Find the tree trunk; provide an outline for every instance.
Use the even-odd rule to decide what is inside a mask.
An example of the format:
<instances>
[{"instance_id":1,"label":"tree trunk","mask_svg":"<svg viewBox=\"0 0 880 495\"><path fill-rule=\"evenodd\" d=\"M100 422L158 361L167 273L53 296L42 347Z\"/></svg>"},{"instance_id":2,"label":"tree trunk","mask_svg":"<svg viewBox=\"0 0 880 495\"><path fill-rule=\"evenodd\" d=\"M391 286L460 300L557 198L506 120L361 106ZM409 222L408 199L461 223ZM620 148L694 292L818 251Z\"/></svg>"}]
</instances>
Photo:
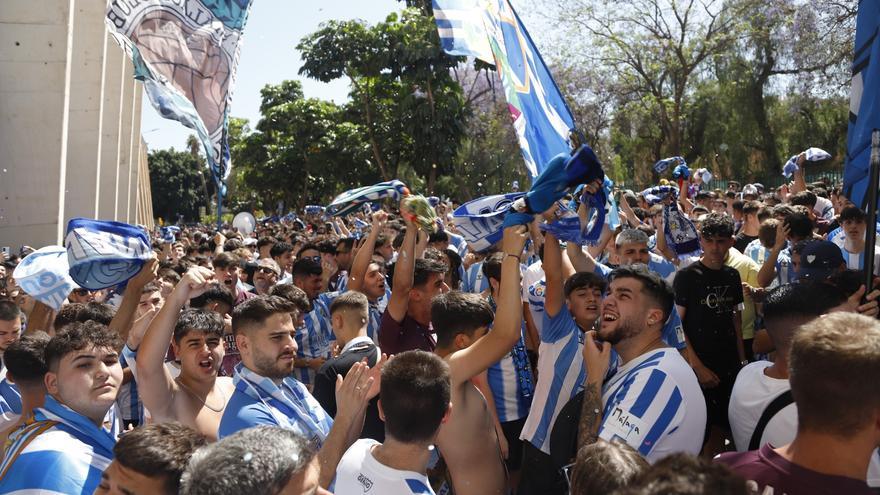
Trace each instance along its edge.
<instances>
[{"instance_id":1,"label":"tree trunk","mask_svg":"<svg viewBox=\"0 0 880 495\"><path fill-rule=\"evenodd\" d=\"M375 160L380 170L380 173L384 181L388 181L392 179L387 172L380 148L376 139L373 127L370 99L369 95L368 91L362 91L365 96L366 100L364 104L364 108L368 135L374 160ZM357 86L356 82L353 83Z\"/></svg>"},{"instance_id":2,"label":"tree trunk","mask_svg":"<svg viewBox=\"0 0 880 495\"><path fill-rule=\"evenodd\" d=\"M764 89L770 77L775 61L769 47L763 46L764 59L749 89L749 98L754 114L755 121L759 132L759 145L765 156L765 170L777 171L781 170L782 164L777 152L777 145L774 133L770 126L765 104Z\"/></svg>"}]
</instances>

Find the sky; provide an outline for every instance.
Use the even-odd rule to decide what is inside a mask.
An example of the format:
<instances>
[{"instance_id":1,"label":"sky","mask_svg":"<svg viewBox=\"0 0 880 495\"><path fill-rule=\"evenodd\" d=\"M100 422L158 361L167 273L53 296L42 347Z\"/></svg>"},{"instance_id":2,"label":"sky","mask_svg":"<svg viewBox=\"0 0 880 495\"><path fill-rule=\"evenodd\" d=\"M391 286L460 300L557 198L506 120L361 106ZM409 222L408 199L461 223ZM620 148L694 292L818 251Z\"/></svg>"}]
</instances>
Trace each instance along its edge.
<instances>
[{"instance_id":1,"label":"sky","mask_svg":"<svg viewBox=\"0 0 880 495\"><path fill-rule=\"evenodd\" d=\"M254 0L245 30L237 76L231 107L231 116L249 119L252 127L259 120L260 90L267 84L277 84L284 80L294 79L301 80L306 97L315 97L340 103L348 99L349 85L347 78L325 83L298 76L298 71L302 63L295 47L303 37L317 30L322 22L330 20L362 19L371 24L383 21L388 14L400 10L404 4L395 0ZM164 119L159 116L144 95L141 132L150 150L170 148L183 149L187 137L195 132L175 121Z\"/></svg>"}]
</instances>

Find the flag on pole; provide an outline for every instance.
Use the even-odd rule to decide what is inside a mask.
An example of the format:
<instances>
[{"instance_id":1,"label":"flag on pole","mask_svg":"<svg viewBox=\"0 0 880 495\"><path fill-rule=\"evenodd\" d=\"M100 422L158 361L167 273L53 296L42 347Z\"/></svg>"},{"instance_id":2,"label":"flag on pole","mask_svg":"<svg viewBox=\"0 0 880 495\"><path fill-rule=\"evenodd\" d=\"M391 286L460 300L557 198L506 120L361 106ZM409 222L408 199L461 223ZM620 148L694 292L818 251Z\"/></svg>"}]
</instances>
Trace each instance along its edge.
<instances>
[{"instance_id":1,"label":"flag on pole","mask_svg":"<svg viewBox=\"0 0 880 495\"><path fill-rule=\"evenodd\" d=\"M143 0L137 1L113 0L108 4L105 20L110 32L131 58L134 64L135 78L142 81L146 93L152 104L163 117L178 121L196 132L205 149L212 175L222 194L223 183L229 172L229 154L227 138L229 106L233 90L242 34L252 0Z\"/></svg>"},{"instance_id":2,"label":"flag on pole","mask_svg":"<svg viewBox=\"0 0 880 495\"><path fill-rule=\"evenodd\" d=\"M871 137L873 129L880 129L880 0L864 0L859 2L852 69L852 79L846 160L844 174L844 194L855 204L866 209L868 187L878 187L877 183L870 186L868 178L870 165Z\"/></svg>"},{"instance_id":3,"label":"flag on pole","mask_svg":"<svg viewBox=\"0 0 880 495\"><path fill-rule=\"evenodd\" d=\"M458 56L472 56L494 65L494 59L483 20L483 9L477 0L433 0L432 5L441 45L445 53Z\"/></svg>"},{"instance_id":4,"label":"flag on pole","mask_svg":"<svg viewBox=\"0 0 880 495\"><path fill-rule=\"evenodd\" d=\"M508 0L489 0L484 11L484 22L495 61L496 69L502 81L514 125L525 161L532 178L537 177L554 156L570 151L569 136L574 127L573 117L541 56L521 21Z\"/></svg>"}]
</instances>

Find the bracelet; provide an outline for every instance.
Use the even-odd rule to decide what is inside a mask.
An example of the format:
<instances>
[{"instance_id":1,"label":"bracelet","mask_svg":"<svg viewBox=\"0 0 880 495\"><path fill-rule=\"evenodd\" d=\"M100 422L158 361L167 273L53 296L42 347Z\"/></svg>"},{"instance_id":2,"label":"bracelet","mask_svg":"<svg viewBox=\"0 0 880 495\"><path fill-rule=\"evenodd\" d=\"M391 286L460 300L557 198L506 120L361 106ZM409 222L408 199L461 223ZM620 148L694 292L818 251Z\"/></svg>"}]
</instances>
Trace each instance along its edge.
<instances>
[{"instance_id":1,"label":"bracelet","mask_svg":"<svg viewBox=\"0 0 880 495\"><path fill-rule=\"evenodd\" d=\"M515 258L519 261L521 261L521 257L520 255L516 255L509 253L505 253L506 255L506 257L511 257Z\"/></svg>"}]
</instances>

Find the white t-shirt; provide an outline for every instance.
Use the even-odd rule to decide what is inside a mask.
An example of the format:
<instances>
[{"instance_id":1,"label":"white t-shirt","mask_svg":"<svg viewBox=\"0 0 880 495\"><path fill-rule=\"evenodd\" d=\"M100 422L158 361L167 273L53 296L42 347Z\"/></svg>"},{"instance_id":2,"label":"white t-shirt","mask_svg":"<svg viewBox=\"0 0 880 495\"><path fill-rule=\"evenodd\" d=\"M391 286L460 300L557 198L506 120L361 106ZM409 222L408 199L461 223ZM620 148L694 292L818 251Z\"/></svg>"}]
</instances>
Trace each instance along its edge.
<instances>
[{"instance_id":1,"label":"white t-shirt","mask_svg":"<svg viewBox=\"0 0 880 495\"><path fill-rule=\"evenodd\" d=\"M767 376L763 371L773 364L768 361L757 361L742 368L738 374L730 397L728 415L736 450L742 452L748 450L751 437L763 412L772 401L781 394L790 389L789 381L785 379L778 379ZM797 406L793 403L781 410L769 421L761 437L761 445L768 443L776 447L790 443L794 438L797 428Z\"/></svg>"},{"instance_id":2,"label":"white t-shirt","mask_svg":"<svg viewBox=\"0 0 880 495\"><path fill-rule=\"evenodd\" d=\"M758 361L743 367L737 376L730 399L728 415L737 451L747 451L751 437L764 410L780 394L790 389L789 380L772 378L765 375L764 370L773 364L768 361ZM760 445L769 444L777 448L791 443L796 436L798 423L796 405L792 403L781 410L769 421L762 435ZM880 451L875 450L868 465L867 482L870 487L880 487Z\"/></svg>"},{"instance_id":3,"label":"white t-shirt","mask_svg":"<svg viewBox=\"0 0 880 495\"><path fill-rule=\"evenodd\" d=\"M372 454L372 447L380 443L372 439L366 438L357 440L345 453L337 466L335 484L335 494L340 495L434 495L427 476L416 472L393 469L380 463Z\"/></svg>"}]
</instances>

